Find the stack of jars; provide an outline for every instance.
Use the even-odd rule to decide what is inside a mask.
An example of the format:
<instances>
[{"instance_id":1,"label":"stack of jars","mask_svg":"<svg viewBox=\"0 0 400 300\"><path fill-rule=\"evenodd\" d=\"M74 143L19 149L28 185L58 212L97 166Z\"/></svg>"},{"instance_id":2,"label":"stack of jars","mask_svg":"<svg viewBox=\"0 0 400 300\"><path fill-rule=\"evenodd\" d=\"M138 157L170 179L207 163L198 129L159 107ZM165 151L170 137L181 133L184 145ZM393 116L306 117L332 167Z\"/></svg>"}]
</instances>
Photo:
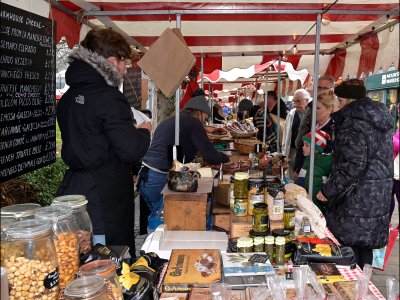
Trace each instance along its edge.
<instances>
[{"instance_id":1,"label":"stack of jars","mask_svg":"<svg viewBox=\"0 0 400 300\"><path fill-rule=\"evenodd\" d=\"M79 249L77 233L78 229L73 215L73 211L71 207L63 205L58 205L56 206L50 206L42 208L35 213L35 218L39 220L48 220L52 222L55 235L55 245L57 254L60 280L60 289L75 278L75 275L79 268Z\"/></svg>"}]
</instances>

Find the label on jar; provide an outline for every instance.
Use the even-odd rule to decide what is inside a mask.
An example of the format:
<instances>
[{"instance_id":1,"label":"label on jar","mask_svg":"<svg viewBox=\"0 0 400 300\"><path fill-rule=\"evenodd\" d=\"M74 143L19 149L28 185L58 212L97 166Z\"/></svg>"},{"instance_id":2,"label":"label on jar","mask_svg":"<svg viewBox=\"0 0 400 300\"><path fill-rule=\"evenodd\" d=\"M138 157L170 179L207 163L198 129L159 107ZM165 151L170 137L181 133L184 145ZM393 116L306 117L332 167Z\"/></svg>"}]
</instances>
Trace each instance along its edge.
<instances>
[{"instance_id":1,"label":"label on jar","mask_svg":"<svg viewBox=\"0 0 400 300\"><path fill-rule=\"evenodd\" d=\"M45 288L50 289L59 284L59 272L57 267L53 272L48 274L45 278L43 284Z\"/></svg>"},{"instance_id":2,"label":"label on jar","mask_svg":"<svg viewBox=\"0 0 400 300\"><path fill-rule=\"evenodd\" d=\"M243 203L239 202L234 204L234 215L239 216L243 216L247 215L247 203Z\"/></svg>"},{"instance_id":3,"label":"label on jar","mask_svg":"<svg viewBox=\"0 0 400 300\"><path fill-rule=\"evenodd\" d=\"M275 198L273 201L273 213L276 214L282 214L284 211L284 199L279 198Z\"/></svg>"},{"instance_id":4,"label":"label on jar","mask_svg":"<svg viewBox=\"0 0 400 300\"><path fill-rule=\"evenodd\" d=\"M291 217L289 219L289 226L295 226L295 216Z\"/></svg>"}]
</instances>

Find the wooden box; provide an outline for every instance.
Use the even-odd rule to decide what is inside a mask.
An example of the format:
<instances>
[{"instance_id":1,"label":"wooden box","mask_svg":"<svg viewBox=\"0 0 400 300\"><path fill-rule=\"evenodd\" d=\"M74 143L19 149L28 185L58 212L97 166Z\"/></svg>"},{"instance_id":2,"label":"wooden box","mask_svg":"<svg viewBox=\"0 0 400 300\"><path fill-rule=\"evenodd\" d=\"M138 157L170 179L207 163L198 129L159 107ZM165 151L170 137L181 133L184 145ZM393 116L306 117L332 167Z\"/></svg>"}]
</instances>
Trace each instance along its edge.
<instances>
[{"instance_id":1,"label":"wooden box","mask_svg":"<svg viewBox=\"0 0 400 300\"><path fill-rule=\"evenodd\" d=\"M220 205L215 201L214 200L213 207L214 221L214 225L222 228L228 231L230 230L230 210L229 206Z\"/></svg>"},{"instance_id":2,"label":"wooden box","mask_svg":"<svg viewBox=\"0 0 400 300\"><path fill-rule=\"evenodd\" d=\"M249 216L249 215L242 217L235 216L232 212L230 216L231 217L230 232L230 237L232 238L249 236L249 232L252 228L253 218L253 216Z\"/></svg>"},{"instance_id":3,"label":"wooden box","mask_svg":"<svg viewBox=\"0 0 400 300\"><path fill-rule=\"evenodd\" d=\"M168 230L199 231L206 231L207 207L207 200L208 196L212 191L212 179L200 178L197 192L188 193L184 192L174 192L168 189L167 184L162 192L164 196L164 222L167 226Z\"/></svg>"}]
</instances>

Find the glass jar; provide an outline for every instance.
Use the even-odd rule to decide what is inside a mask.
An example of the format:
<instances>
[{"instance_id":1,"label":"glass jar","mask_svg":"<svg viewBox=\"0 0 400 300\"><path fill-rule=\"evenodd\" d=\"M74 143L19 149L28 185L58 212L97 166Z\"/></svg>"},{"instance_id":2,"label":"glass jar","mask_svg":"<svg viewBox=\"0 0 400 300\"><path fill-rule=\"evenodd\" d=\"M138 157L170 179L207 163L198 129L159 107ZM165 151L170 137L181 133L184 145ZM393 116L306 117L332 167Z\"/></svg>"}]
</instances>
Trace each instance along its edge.
<instances>
[{"instance_id":1,"label":"glass jar","mask_svg":"<svg viewBox=\"0 0 400 300\"><path fill-rule=\"evenodd\" d=\"M234 176L234 195L235 199L239 198L241 199L246 198L247 200L248 192L248 187L249 177L248 173L242 172L236 172Z\"/></svg>"},{"instance_id":2,"label":"glass jar","mask_svg":"<svg viewBox=\"0 0 400 300\"><path fill-rule=\"evenodd\" d=\"M52 223L45 220L24 220L11 225L6 231L6 244L4 257L2 261L2 266L6 268L8 276L10 300L29 299L45 299L54 300L58 299L59 289L59 278L57 256L53 236Z\"/></svg>"},{"instance_id":3,"label":"glass jar","mask_svg":"<svg viewBox=\"0 0 400 300\"><path fill-rule=\"evenodd\" d=\"M65 288L63 292L63 299L68 300L109 300L114 299L107 293L107 285L103 277L97 276L91 276L87 277L78 278L69 283Z\"/></svg>"},{"instance_id":4,"label":"glass jar","mask_svg":"<svg viewBox=\"0 0 400 300\"><path fill-rule=\"evenodd\" d=\"M311 228L311 223L308 217L303 217L302 219L301 226L301 230L303 234L307 234L311 233L312 229Z\"/></svg>"},{"instance_id":5,"label":"glass jar","mask_svg":"<svg viewBox=\"0 0 400 300\"><path fill-rule=\"evenodd\" d=\"M274 262L274 244L275 240L273 236L266 236L264 240L265 244L265 246L264 247L267 255L268 253L271 264Z\"/></svg>"},{"instance_id":6,"label":"glass jar","mask_svg":"<svg viewBox=\"0 0 400 300\"><path fill-rule=\"evenodd\" d=\"M254 204L254 209L253 224L252 228L254 232L266 232L268 229L268 205L265 203L258 203Z\"/></svg>"},{"instance_id":7,"label":"glass jar","mask_svg":"<svg viewBox=\"0 0 400 300\"><path fill-rule=\"evenodd\" d=\"M278 265L284 265L285 261L285 239L286 238L279 236L275 238L275 264Z\"/></svg>"},{"instance_id":8,"label":"glass jar","mask_svg":"<svg viewBox=\"0 0 400 300\"><path fill-rule=\"evenodd\" d=\"M253 239L248 237L239 237L237 241L237 251L238 253L242 253L253 252Z\"/></svg>"},{"instance_id":9,"label":"glass jar","mask_svg":"<svg viewBox=\"0 0 400 300\"><path fill-rule=\"evenodd\" d=\"M92 248L92 241L93 228L91 220L89 214L87 213L86 206L88 202L84 195L65 195L53 199L52 205L58 205L63 204L69 206L73 209L73 215L75 218L78 229L77 234L78 236L80 253L85 254L89 252Z\"/></svg>"},{"instance_id":10,"label":"glass jar","mask_svg":"<svg viewBox=\"0 0 400 300\"><path fill-rule=\"evenodd\" d=\"M106 281L107 285L107 289L109 293L113 298L113 300L123 300L123 296L122 291L116 271L116 267L112 260L97 260L88 263L80 267L78 273L78 277L101 276Z\"/></svg>"},{"instance_id":11,"label":"glass jar","mask_svg":"<svg viewBox=\"0 0 400 300\"><path fill-rule=\"evenodd\" d=\"M235 202L234 191L234 178L232 175L230 179L229 197L230 206L230 210L233 211Z\"/></svg>"},{"instance_id":12,"label":"glass jar","mask_svg":"<svg viewBox=\"0 0 400 300\"><path fill-rule=\"evenodd\" d=\"M12 217L17 220L33 219L34 217L35 212L41 207L39 204L33 203L23 203L25 204L20 204L12 205L1 208L1 218L3 221L3 217Z\"/></svg>"},{"instance_id":13,"label":"glass jar","mask_svg":"<svg viewBox=\"0 0 400 300\"><path fill-rule=\"evenodd\" d=\"M264 252L264 238L262 237L254 237L254 244L253 248L254 252Z\"/></svg>"},{"instance_id":14,"label":"glass jar","mask_svg":"<svg viewBox=\"0 0 400 300\"><path fill-rule=\"evenodd\" d=\"M249 184L248 189L249 187L248 196L248 215L253 215L253 210L255 202L256 203L262 203L265 201L264 194L265 193L264 182L262 178L250 178L249 180Z\"/></svg>"},{"instance_id":15,"label":"glass jar","mask_svg":"<svg viewBox=\"0 0 400 300\"><path fill-rule=\"evenodd\" d=\"M287 229L276 229L272 231L272 235L276 237L283 237L285 240L285 261L289 261L292 255L293 240L292 231L291 231Z\"/></svg>"},{"instance_id":16,"label":"glass jar","mask_svg":"<svg viewBox=\"0 0 400 300\"><path fill-rule=\"evenodd\" d=\"M283 220L284 206L284 184L270 182L267 187L268 191L268 194L272 197L272 201L268 202L268 203L270 207L269 218L272 220L278 221L279 220Z\"/></svg>"},{"instance_id":17,"label":"glass jar","mask_svg":"<svg viewBox=\"0 0 400 300\"><path fill-rule=\"evenodd\" d=\"M5 249L6 243L6 232L7 228L14 224L18 222L14 217L6 217L2 216L1 219L1 260L3 260L4 256Z\"/></svg>"},{"instance_id":18,"label":"glass jar","mask_svg":"<svg viewBox=\"0 0 400 300\"><path fill-rule=\"evenodd\" d=\"M79 248L77 234L77 226L72 213L73 211L71 207L64 205L58 205L54 206L48 206L42 208L35 213L35 219L42 219L52 221L54 233L55 233L55 243L58 260L59 271L60 275L60 288L64 288L67 284L75 278L75 275L79 268Z\"/></svg>"},{"instance_id":19,"label":"glass jar","mask_svg":"<svg viewBox=\"0 0 400 300\"><path fill-rule=\"evenodd\" d=\"M284 207L284 228L289 230L291 231L295 229L295 208L290 204L286 204Z\"/></svg>"},{"instance_id":20,"label":"glass jar","mask_svg":"<svg viewBox=\"0 0 400 300\"><path fill-rule=\"evenodd\" d=\"M233 211L235 216L246 216L247 214L247 199L237 199L239 198L235 199L235 202Z\"/></svg>"}]
</instances>

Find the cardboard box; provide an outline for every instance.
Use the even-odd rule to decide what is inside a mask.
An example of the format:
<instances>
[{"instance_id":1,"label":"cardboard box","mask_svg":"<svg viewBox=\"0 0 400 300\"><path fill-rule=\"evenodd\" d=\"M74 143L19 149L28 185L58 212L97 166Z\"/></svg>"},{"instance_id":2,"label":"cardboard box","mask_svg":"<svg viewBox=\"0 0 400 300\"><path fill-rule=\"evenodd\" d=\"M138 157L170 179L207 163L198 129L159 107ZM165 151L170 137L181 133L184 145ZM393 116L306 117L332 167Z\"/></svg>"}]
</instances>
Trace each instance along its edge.
<instances>
[{"instance_id":1,"label":"cardboard box","mask_svg":"<svg viewBox=\"0 0 400 300\"><path fill-rule=\"evenodd\" d=\"M221 282L222 278L220 250L212 249L176 249L172 251L170 261L164 278L162 284L162 288L163 292L188 292L194 287L209 287L209 284Z\"/></svg>"},{"instance_id":2,"label":"cardboard box","mask_svg":"<svg viewBox=\"0 0 400 300\"><path fill-rule=\"evenodd\" d=\"M235 216L233 213L231 213L230 236L232 238L249 236L249 231L252 230L253 216L249 216L249 215L242 217Z\"/></svg>"},{"instance_id":3,"label":"cardboard box","mask_svg":"<svg viewBox=\"0 0 400 300\"><path fill-rule=\"evenodd\" d=\"M214 225L222 228L228 231L230 230L230 214L215 214L214 217Z\"/></svg>"},{"instance_id":4,"label":"cardboard box","mask_svg":"<svg viewBox=\"0 0 400 300\"><path fill-rule=\"evenodd\" d=\"M160 296L159 300L187 300L189 295L188 293L162 293Z\"/></svg>"}]
</instances>

